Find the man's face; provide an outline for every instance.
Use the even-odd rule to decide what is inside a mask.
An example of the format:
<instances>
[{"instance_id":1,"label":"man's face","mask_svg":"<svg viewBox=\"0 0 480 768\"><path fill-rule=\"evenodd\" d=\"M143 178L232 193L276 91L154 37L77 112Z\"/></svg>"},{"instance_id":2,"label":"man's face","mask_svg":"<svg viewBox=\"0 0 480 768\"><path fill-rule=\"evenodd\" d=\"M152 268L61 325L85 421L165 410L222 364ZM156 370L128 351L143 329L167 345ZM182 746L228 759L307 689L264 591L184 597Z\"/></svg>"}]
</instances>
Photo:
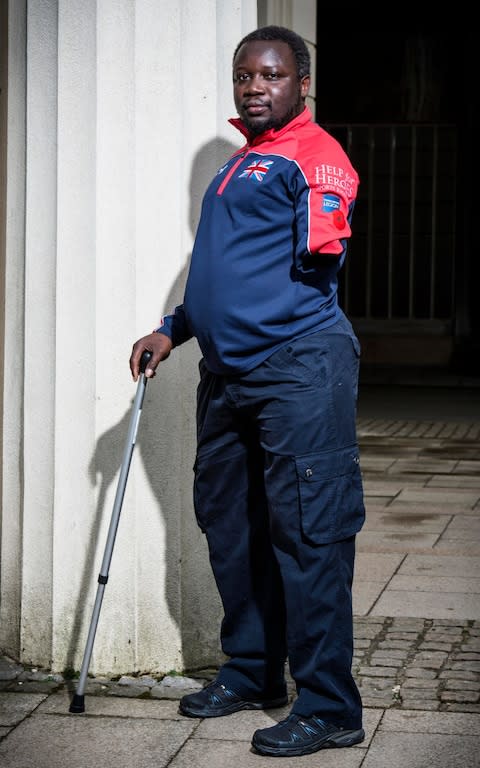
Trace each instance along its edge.
<instances>
[{"instance_id":1,"label":"man's face","mask_svg":"<svg viewBox=\"0 0 480 768\"><path fill-rule=\"evenodd\" d=\"M306 76L299 81L294 54L288 44L282 41L251 41L242 45L234 59L233 66L234 100L239 116L252 134L257 135L271 128L279 129L303 111L305 98L310 84L310 77Z\"/></svg>"}]
</instances>

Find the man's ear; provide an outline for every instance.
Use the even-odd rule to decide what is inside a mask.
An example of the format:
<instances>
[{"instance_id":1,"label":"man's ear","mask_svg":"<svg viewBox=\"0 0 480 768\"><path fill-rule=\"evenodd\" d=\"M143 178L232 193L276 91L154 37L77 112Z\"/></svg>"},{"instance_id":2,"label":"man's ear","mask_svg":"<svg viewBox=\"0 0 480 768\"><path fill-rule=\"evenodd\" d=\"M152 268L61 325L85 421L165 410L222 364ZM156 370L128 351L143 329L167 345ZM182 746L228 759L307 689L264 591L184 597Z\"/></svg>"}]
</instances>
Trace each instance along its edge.
<instances>
[{"instance_id":1,"label":"man's ear","mask_svg":"<svg viewBox=\"0 0 480 768\"><path fill-rule=\"evenodd\" d=\"M309 92L311 80L309 75L307 75L302 78L300 82L301 88L301 96L304 100L305 99Z\"/></svg>"}]
</instances>

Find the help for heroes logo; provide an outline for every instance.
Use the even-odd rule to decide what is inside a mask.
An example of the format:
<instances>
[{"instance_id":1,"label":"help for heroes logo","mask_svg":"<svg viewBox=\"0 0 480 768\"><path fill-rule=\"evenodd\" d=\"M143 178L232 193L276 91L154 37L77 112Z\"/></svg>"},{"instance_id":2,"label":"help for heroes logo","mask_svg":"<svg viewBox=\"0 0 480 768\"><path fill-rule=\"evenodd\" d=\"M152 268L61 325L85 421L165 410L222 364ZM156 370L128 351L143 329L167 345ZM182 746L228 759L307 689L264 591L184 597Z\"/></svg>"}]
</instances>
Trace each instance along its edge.
<instances>
[{"instance_id":1,"label":"help for heroes logo","mask_svg":"<svg viewBox=\"0 0 480 768\"><path fill-rule=\"evenodd\" d=\"M355 191L356 179L343 169L334 165L323 164L314 167L314 172L315 184L318 185L320 190L338 191L342 190L346 193L348 197L352 197Z\"/></svg>"}]
</instances>

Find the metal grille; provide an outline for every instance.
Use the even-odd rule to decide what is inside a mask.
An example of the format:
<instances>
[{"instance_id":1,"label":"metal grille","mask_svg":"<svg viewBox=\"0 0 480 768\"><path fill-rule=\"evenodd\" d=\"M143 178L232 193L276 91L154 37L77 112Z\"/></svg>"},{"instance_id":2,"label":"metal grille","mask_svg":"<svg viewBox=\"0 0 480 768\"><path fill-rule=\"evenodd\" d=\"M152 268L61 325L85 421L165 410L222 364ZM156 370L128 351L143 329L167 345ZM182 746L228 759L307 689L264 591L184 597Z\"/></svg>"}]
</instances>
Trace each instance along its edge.
<instances>
[{"instance_id":1,"label":"metal grille","mask_svg":"<svg viewBox=\"0 0 480 768\"><path fill-rule=\"evenodd\" d=\"M414 326L441 325L447 333L451 328L453 315L456 226L456 189L457 139L455 127L450 125L412 124L392 125L329 124L324 127L341 142L359 173L361 182L353 220L353 236L349 244L346 265L341 274L340 300L347 313L365 327L372 327L380 321L384 324Z\"/></svg>"}]
</instances>

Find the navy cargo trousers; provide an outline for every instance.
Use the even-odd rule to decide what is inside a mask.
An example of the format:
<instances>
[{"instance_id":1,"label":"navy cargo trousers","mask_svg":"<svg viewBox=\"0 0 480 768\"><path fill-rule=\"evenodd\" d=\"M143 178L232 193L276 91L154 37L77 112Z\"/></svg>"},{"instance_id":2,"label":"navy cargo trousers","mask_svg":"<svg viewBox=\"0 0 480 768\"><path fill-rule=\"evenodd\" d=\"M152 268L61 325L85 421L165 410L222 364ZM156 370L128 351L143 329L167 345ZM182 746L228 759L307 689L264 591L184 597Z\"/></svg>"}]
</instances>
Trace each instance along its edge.
<instances>
[{"instance_id":1,"label":"navy cargo trousers","mask_svg":"<svg viewBox=\"0 0 480 768\"><path fill-rule=\"evenodd\" d=\"M362 723L361 699L351 671L353 649L352 588L356 534L362 526L365 515L356 431L356 409L359 363L359 343L348 320L344 316L332 327L288 343L249 373L223 377L209 372L201 360L197 402L197 454L195 463L194 498L196 519L207 538L211 565L224 610L221 632L222 650L228 658L220 670L218 680L245 698L275 696L283 691L286 659L297 690L292 712L306 717L316 713L326 720L346 728L359 728Z\"/></svg>"}]
</instances>

